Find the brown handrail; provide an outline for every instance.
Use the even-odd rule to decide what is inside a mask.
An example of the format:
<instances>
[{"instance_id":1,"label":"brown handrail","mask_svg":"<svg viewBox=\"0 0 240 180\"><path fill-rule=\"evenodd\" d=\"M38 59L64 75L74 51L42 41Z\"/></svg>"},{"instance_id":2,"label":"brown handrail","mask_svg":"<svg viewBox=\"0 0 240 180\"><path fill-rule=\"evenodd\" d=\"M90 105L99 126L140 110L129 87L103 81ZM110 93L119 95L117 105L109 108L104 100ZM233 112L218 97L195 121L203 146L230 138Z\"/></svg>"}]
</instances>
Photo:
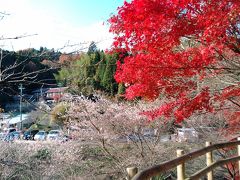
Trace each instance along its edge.
<instances>
[{"instance_id":1,"label":"brown handrail","mask_svg":"<svg viewBox=\"0 0 240 180\"><path fill-rule=\"evenodd\" d=\"M235 157L223 159L221 160L219 160L215 162L209 166L206 167L194 174L185 180L194 180L200 178L217 167L218 167L225 164L230 162L234 162L240 160L240 156L235 156Z\"/></svg>"},{"instance_id":2,"label":"brown handrail","mask_svg":"<svg viewBox=\"0 0 240 180\"><path fill-rule=\"evenodd\" d=\"M187 161L191 160L214 150L220 149L223 148L231 147L235 146L240 145L240 141L232 141L234 142L230 142L214 144L210 146L191 152L182 156L166 162L164 162L158 165L153 166L137 173L133 178L133 180L147 180L154 176L156 176L173 168Z\"/></svg>"}]
</instances>

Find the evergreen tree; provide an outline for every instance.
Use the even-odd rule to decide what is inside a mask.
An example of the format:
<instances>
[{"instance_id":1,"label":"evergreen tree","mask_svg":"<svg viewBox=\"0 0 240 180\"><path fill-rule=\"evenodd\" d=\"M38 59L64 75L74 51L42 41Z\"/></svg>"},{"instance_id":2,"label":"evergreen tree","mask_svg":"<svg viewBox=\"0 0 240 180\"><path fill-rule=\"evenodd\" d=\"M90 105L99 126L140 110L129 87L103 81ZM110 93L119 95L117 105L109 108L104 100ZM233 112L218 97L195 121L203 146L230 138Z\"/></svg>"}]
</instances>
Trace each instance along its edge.
<instances>
[{"instance_id":1,"label":"evergreen tree","mask_svg":"<svg viewBox=\"0 0 240 180\"><path fill-rule=\"evenodd\" d=\"M95 80L97 90L98 89L103 90L102 82L104 75L104 74L106 67L106 57L104 52L103 51L99 53L100 57L100 60L96 69L96 73L94 78Z\"/></svg>"},{"instance_id":2,"label":"evergreen tree","mask_svg":"<svg viewBox=\"0 0 240 180\"><path fill-rule=\"evenodd\" d=\"M118 59L116 55L108 55L107 57L107 61L106 68L104 72L104 75L102 80L101 83L105 90L112 95L114 95L117 91L117 84L114 78L114 76L116 69L116 60Z\"/></svg>"},{"instance_id":3,"label":"evergreen tree","mask_svg":"<svg viewBox=\"0 0 240 180\"><path fill-rule=\"evenodd\" d=\"M116 62L120 57L116 54L110 55L106 54L102 51L95 51L94 53L82 55L80 60L72 62L67 66L61 69L57 75L55 75L56 80L61 83L68 86L72 91L78 94L82 93L86 95L92 94L94 90L100 90L110 95L114 95L118 93L118 85L115 80L114 76L116 69ZM119 85L119 92L124 92L124 86Z\"/></svg>"},{"instance_id":4,"label":"evergreen tree","mask_svg":"<svg viewBox=\"0 0 240 180\"><path fill-rule=\"evenodd\" d=\"M95 53L97 50L97 46L95 42L93 41L92 41L89 46L87 53L89 55Z\"/></svg>"}]
</instances>

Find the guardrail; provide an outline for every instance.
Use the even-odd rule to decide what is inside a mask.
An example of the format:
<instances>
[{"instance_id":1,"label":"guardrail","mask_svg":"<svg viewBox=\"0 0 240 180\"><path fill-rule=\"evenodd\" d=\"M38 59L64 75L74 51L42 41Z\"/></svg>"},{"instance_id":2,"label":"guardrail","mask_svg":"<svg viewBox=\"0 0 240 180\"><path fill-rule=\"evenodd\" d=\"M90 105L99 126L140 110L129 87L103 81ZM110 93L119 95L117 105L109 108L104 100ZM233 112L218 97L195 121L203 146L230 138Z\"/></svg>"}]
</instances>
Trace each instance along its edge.
<instances>
[{"instance_id":1,"label":"guardrail","mask_svg":"<svg viewBox=\"0 0 240 180\"><path fill-rule=\"evenodd\" d=\"M240 172L240 136L237 140L237 141L215 144L211 144L210 142L206 142L206 147L189 153L187 154L183 154L183 150L177 150L177 158L151 167L146 169L139 172L137 167L133 167L127 168L128 175L128 179L135 180L148 180L152 177L160 175L160 174L176 167L177 167L177 180L185 180L183 179L191 180L198 179L206 175L208 180L213 180L213 169L222 165L226 164L230 162L234 162L238 161L239 167L239 174ZM187 178L186 179L185 172L185 162L192 160L202 155L206 155L206 162L207 166L194 174ZM213 162L213 151L216 150L224 148L234 147L235 146L236 146L238 150L238 156L233 157L225 159L222 159L215 162Z\"/></svg>"}]
</instances>

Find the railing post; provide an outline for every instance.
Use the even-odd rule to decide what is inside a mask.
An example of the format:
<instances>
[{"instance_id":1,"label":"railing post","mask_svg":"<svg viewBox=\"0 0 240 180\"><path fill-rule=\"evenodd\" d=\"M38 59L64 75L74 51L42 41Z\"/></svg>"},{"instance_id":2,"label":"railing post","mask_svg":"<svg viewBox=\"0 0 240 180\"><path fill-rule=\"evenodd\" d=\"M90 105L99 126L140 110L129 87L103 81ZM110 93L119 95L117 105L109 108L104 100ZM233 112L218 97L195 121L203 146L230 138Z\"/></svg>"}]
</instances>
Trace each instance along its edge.
<instances>
[{"instance_id":1,"label":"railing post","mask_svg":"<svg viewBox=\"0 0 240 180\"><path fill-rule=\"evenodd\" d=\"M238 163L239 175L240 177L240 161L238 161ZM238 156L240 156L240 145L238 145ZM240 137L238 137L237 140L240 141Z\"/></svg>"},{"instance_id":2,"label":"railing post","mask_svg":"<svg viewBox=\"0 0 240 180\"><path fill-rule=\"evenodd\" d=\"M184 180L185 178L185 167L184 163L177 166L177 180ZM177 157L179 157L183 155L184 154L183 150L178 149L177 152Z\"/></svg>"},{"instance_id":3,"label":"railing post","mask_svg":"<svg viewBox=\"0 0 240 180\"><path fill-rule=\"evenodd\" d=\"M207 166L209 166L213 163L213 159L212 152L211 150L210 152L206 153L206 162ZM211 171L207 173L207 179L209 180L213 180L213 171ZM211 146L212 143L210 142L206 142L206 147Z\"/></svg>"},{"instance_id":4,"label":"railing post","mask_svg":"<svg viewBox=\"0 0 240 180\"><path fill-rule=\"evenodd\" d=\"M130 167L128 168L127 169L127 175L128 173L127 179L130 180L138 173L138 168L136 167Z\"/></svg>"}]
</instances>

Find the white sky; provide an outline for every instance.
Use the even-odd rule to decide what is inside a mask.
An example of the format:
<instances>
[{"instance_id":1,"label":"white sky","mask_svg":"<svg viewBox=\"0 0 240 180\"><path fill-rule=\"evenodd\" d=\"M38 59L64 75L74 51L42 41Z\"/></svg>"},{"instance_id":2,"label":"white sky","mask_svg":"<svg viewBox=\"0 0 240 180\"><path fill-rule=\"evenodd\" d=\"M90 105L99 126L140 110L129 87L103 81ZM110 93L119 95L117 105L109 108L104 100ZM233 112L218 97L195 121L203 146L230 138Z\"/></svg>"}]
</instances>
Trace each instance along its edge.
<instances>
[{"instance_id":1,"label":"white sky","mask_svg":"<svg viewBox=\"0 0 240 180\"><path fill-rule=\"evenodd\" d=\"M108 32L108 28L101 20L89 22L88 24L75 23L66 18L66 13L61 13L56 10L49 8L37 7L33 5L34 0L0 0L0 12L5 12L11 14L4 17L0 22L0 35L2 38L13 37L24 35L38 34L39 35L24 38L16 40L1 40L0 45L4 49L13 50L17 50L29 48L34 48L39 49L40 46L57 49L62 47L68 43L73 44L85 42L96 41L96 42L101 41L97 46L101 49L105 49L110 47L112 40L112 35ZM66 49L62 51L72 51L73 49L69 50ZM37 1L41 4L41 1L36 0ZM114 10L118 7L113 7ZM107 16L105 20L107 20Z\"/></svg>"}]
</instances>

